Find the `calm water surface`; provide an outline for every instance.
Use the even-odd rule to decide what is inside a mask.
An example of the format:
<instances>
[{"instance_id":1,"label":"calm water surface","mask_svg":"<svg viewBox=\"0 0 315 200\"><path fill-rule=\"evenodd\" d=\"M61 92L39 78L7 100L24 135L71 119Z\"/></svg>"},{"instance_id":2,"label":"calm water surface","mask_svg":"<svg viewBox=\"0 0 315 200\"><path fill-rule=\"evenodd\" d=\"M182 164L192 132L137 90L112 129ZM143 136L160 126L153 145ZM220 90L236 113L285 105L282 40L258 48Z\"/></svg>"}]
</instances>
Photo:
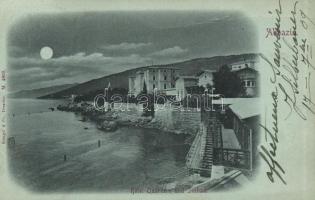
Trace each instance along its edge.
<instances>
[{"instance_id":1,"label":"calm water surface","mask_svg":"<svg viewBox=\"0 0 315 200\"><path fill-rule=\"evenodd\" d=\"M54 107L63 102L52 100L10 99L7 119L9 136L15 138L16 143L14 147L9 148L9 166L12 176L16 183L31 190L42 192L96 191L129 192L132 187L154 187L159 185L160 178L169 176L183 170L185 163L185 156L189 147L183 143L186 136L167 133L156 130L128 127L123 127L114 132L103 132L97 129L95 123L89 121L85 122L79 121L83 118L79 114L57 111L52 112L47 108ZM98 140L102 142L98 148ZM66 154L67 161L63 161Z\"/></svg>"}]
</instances>

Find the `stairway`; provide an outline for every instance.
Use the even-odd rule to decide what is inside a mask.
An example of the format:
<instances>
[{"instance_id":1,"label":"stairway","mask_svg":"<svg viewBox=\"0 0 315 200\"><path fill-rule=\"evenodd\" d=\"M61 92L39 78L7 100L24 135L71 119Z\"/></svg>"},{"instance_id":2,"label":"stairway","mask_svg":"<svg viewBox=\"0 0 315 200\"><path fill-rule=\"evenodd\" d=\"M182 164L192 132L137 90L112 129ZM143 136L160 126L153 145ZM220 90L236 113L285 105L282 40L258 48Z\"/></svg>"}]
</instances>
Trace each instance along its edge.
<instances>
[{"instance_id":1,"label":"stairway","mask_svg":"<svg viewBox=\"0 0 315 200\"><path fill-rule=\"evenodd\" d=\"M208 123L206 134L206 141L204 153L203 158L201 165L202 170L203 169L200 174L201 176L206 177L211 177L211 173L213 162L213 151L214 143L213 145L214 139L214 135L216 135L218 130L217 127L220 123L215 115L215 113L214 113L210 115L209 114L207 122L205 123Z\"/></svg>"},{"instance_id":2,"label":"stairway","mask_svg":"<svg viewBox=\"0 0 315 200\"><path fill-rule=\"evenodd\" d=\"M200 175L206 177L211 177L211 173L213 161L213 143L212 132L209 130L207 130L206 141L206 142L203 159L201 165L202 170ZM210 127L206 128L208 129L210 129Z\"/></svg>"},{"instance_id":3,"label":"stairway","mask_svg":"<svg viewBox=\"0 0 315 200\"><path fill-rule=\"evenodd\" d=\"M193 141L189 151L186 157L186 166L190 169L194 170L198 170L201 176L206 177L211 177L211 174L213 162L213 148L219 144L221 132L221 124L215 112L209 112L203 114L202 119L199 130Z\"/></svg>"},{"instance_id":4,"label":"stairway","mask_svg":"<svg viewBox=\"0 0 315 200\"><path fill-rule=\"evenodd\" d=\"M196 168L198 164L198 160L202 159L201 158L200 155L204 155L202 154L205 148L201 148L205 145L203 140L203 136L205 133L204 127L201 124L199 130L194 139L194 141L193 141L189 151L186 157L186 166L189 168Z\"/></svg>"}]
</instances>

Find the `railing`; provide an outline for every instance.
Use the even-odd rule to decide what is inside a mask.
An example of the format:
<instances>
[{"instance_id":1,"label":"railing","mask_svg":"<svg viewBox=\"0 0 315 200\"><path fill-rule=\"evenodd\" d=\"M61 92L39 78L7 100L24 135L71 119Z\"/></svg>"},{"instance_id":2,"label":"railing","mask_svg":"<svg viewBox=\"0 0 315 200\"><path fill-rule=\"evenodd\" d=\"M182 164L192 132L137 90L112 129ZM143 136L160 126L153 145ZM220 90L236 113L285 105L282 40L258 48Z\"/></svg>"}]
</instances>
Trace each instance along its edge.
<instances>
[{"instance_id":1,"label":"railing","mask_svg":"<svg viewBox=\"0 0 315 200\"><path fill-rule=\"evenodd\" d=\"M234 127L234 131L238 140L240 144L242 149L246 149L250 148L250 143L251 143L250 139L250 135L251 129L244 123L240 121L239 121L235 123L239 124L238 125L236 129L236 127Z\"/></svg>"},{"instance_id":2,"label":"railing","mask_svg":"<svg viewBox=\"0 0 315 200\"><path fill-rule=\"evenodd\" d=\"M245 169L250 170L251 166L250 165L251 160L250 159L250 151L241 149L232 149L218 148L214 148L214 163L223 165L227 167L237 168L241 169Z\"/></svg>"},{"instance_id":3,"label":"railing","mask_svg":"<svg viewBox=\"0 0 315 200\"><path fill-rule=\"evenodd\" d=\"M188 153L187 152L186 159L186 166L190 167L193 161L194 156L196 156L198 152L196 152L197 145L198 141L199 141L203 142L202 141L201 137L203 136L204 128L201 124L200 127L200 128L195 137L193 143L192 143ZM198 144L201 145L203 144Z\"/></svg>"},{"instance_id":4,"label":"railing","mask_svg":"<svg viewBox=\"0 0 315 200\"><path fill-rule=\"evenodd\" d=\"M186 165L190 170L192 172L204 172L211 171L211 166L210 168L205 166L207 163L208 166L217 165L222 165L226 167L244 170L250 170L252 169L251 136L251 129L243 124L237 128L235 132L238 140L241 144L241 149L233 149L223 148L222 125L218 118L218 114L215 112L207 112L203 111L201 114L202 123L204 127L201 126L199 131L196 136L186 157ZM196 156L202 156L201 166L194 163ZM199 155L197 155L196 151L200 151ZM206 164L202 162L206 159ZM208 155L204 156L207 151ZM209 145L212 147L209 150Z\"/></svg>"},{"instance_id":5,"label":"railing","mask_svg":"<svg viewBox=\"0 0 315 200\"><path fill-rule=\"evenodd\" d=\"M213 154L212 147L222 147L223 143L222 138L222 125L218 118L217 113L213 112L202 112L201 115L202 120L199 131L196 136L186 157L186 165L190 170L191 172L198 173L204 173L208 174L212 172L211 171L213 160Z\"/></svg>"}]
</instances>

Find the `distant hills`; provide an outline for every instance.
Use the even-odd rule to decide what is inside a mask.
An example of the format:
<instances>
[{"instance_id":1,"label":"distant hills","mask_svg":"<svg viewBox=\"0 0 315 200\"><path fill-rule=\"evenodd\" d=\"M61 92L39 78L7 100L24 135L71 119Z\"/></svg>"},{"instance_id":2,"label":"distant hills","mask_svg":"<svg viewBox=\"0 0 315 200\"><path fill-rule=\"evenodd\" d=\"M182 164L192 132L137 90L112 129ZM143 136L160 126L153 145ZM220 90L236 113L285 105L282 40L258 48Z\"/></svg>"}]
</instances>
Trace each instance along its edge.
<instances>
[{"instance_id":1,"label":"distant hills","mask_svg":"<svg viewBox=\"0 0 315 200\"><path fill-rule=\"evenodd\" d=\"M129 70L95 79L63 89L56 92L52 92L48 94L42 96L39 98L62 98L70 96L71 94L82 95L86 95L92 92L102 90L109 85L109 81L112 88L121 88L128 89L128 76L133 75L139 70L150 66L146 66ZM179 69L179 75L194 75L204 70L217 70L221 66L226 64L230 64L235 62L239 62L245 60L252 60L257 58L258 54L243 54L241 55L217 56L209 58L198 58L176 63L161 65L153 65L156 66L171 67L175 67Z\"/></svg>"},{"instance_id":2,"label":"distant hills","mask_svg":"<svg viewBox=\"0 0 315 200\"><path fill-rule=\"evenodd\" d=\"M45 95L49 95L49 94L58 92L74 86L78 84L77 83L75 84L67 84L54 86L43 88L34 89L28 90L24 90L8 94L8 97L11 98L37 98Z\"/></svg>"}]
</instances>

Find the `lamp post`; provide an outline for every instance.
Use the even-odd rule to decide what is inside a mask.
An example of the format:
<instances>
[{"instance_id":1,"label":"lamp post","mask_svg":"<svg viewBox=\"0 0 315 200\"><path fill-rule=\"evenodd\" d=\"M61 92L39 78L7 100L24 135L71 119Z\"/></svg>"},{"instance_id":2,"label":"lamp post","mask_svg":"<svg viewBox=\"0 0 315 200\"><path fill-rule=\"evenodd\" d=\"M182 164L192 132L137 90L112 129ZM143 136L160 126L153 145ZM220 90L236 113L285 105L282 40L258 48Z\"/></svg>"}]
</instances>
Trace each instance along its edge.
<instances>
[{"instance_id":1,"label":"lamp post","mask_svg":"<svg viewBox=\"0 0 315 200\"><path fill-rule=\"evenodd\" d=\"M108 92L108 88L107 86L104 90L104 94L105 98L104 105L105 111L108 111L109 109L109 99L108 94L109 96Z\"/></svg>"},{"instance_id":2,"label":"lamp post","mask_svg":"<svg viewBox=\"0 0 315 200\"><path fill-rule=\"evenodd\" d=\"M212 93L212 97L211 106L211 110L214 111L213 104L213 100L214 92L215 88L213 86L211 89Z\"/></svg>"},{"instance_id":3,"label":"lamp post","mask_svg":"<svg viewBox=\"0 0 315 200\"><path fill-rule=\"evenodd\" d=\"M225 111L224 104L224 95L220 94L221 102L221 112L224 112Z\"/></svg>"},{"instance_id":4,"label":"lamp post","mask_svg":"<svg viewBox=\"0 0 315 200\"><path fill-rule=\"evenodd\" d=\"M204 101L205 101L204 106L205 107L209 108L208 107L208 106L209 100L208 102L209 98L208 100L209 97L208 92L208 88L207 87L203 87L206 88L204 90L204 94L203 94L205 98Z\"/></svg>"},{"instance_id":5,"label":"lamp post","mask_svg":"<svg viewBox=\"0 0 315 200\"><path fill-rule=\"evenodd\" d=\"M157 94L157 90L156 86L153 90L153 95L154 93L153 98L153 103L155 103L155 99Z\"/></svg>"}]
</instances>

